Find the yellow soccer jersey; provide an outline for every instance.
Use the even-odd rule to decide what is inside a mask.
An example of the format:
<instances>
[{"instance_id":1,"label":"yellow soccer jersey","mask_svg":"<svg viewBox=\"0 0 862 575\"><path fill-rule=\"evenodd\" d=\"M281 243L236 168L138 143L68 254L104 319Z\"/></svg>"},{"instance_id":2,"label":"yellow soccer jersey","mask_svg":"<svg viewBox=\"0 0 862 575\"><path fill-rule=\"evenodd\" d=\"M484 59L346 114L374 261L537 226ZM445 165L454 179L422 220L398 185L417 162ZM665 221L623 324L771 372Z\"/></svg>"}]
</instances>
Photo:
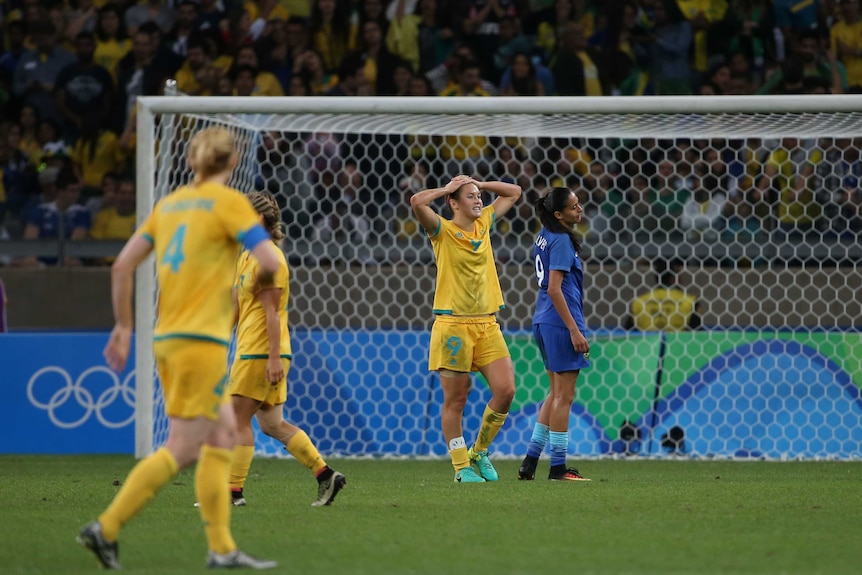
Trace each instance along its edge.
<instances>
[{"instance_id":1,"label":"yellow soccer jersey","mask_svg":"<svg viewBox=\"0 0 862 575\"><path fill-rule=\"evenodd\" d=\"M234 314L232 292L232 280L241 243L244 239L254 247L256 235L266 235L259 223L258 215L247 198L234 189L219 184L208 183L195 187L183 187L159 201L138 232L154 244L159 291L157 324L155 328L155 339L178 337L204 339L229 344Z\"/></svg>"},{"instance_id":2,"label":"yellow soccer jersey","mask_svg":"<svg viewBox=\"0 0 862 575\"><path fill-rule=\"evenodd\" d=\"M439 226L435 233L429 235L435 255L437 268L436 288L433 309L434 313L454 316L491 314L505 308L490 239L490 231L495 222L496 216L492 205L483 209L481 217L476 221L473 232L466 232L445 218L439 218Z\"/></svg>"},{"instance_id":3,"label":"yellow soccer jersey","mask_svg":"<svg viewBox=\"0 0 862 575\"><path fill-rule=\"evenodd\" d=\"M259 291L252 291L259 268L259 264L249 251L245 251L240 255L237 265L235 283L239 312L236 355L241 359L269 358L269 341L266 328L266 317L262 303L256 296ZM281 329L280 356L291 358L291 346L288 326L289 272L286 259L282 251L278 250L280 265L270 285L258 284L262 288L281 288L282 292L278 306L279 321Z\"/></svg>"}]
</instances>

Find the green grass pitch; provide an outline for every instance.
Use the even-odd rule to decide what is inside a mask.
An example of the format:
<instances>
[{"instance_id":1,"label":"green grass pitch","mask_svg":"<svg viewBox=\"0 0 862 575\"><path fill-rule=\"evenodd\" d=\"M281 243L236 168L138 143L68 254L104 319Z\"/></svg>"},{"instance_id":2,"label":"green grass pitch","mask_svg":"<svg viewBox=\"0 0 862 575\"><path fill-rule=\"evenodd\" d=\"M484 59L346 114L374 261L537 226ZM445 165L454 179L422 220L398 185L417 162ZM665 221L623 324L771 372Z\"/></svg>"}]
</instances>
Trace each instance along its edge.
<instances>
[{"instance_id":1,"label":"green grass pitch","mask_svg":"<svg viewBox=\"0 0 862 575\"><path fill-rule=\"evenodd\" d=\"M456 485L448 461L333 460L328 463L347 475L348 485L330 508L311 508L317 486L310 473L293 460L257 459L246 487L247 507L233 509L233 533L240 546L252 554L279 561L278 573L305 574L564 574L858 574L862 568L862 462L743 462L590 460L573 462L592 483L560 483L544 480L548 462L542 462L536 482L517 481L517 461L498 461L499 483ZM0 528L0 574L79 574L100 572L95 557L74 543L79 527L96 516L108 503L134 462L129 456L0 456L0 489L3 495ZM206 546L198 512L194 507L193 471L185 471L157 495L151 505L125 528L120 539L120 558L126 572L143 574L203 573Z\"/></svg>"}]
</instances>

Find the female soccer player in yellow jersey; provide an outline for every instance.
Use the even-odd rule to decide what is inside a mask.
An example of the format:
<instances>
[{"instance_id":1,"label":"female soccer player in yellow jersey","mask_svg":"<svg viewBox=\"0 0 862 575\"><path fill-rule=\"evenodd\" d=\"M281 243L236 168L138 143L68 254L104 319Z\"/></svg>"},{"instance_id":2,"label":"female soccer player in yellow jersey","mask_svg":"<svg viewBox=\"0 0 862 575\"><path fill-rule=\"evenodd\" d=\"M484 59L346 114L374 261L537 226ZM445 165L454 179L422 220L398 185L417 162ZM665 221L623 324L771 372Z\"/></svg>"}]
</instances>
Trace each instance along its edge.
<instances>
[{"instance_id":1,"label":"female soccer player in yellow jersey","mask_svg":"<svg viewBox=\"0 0 862 575\"><path fill-rule=\"evenodd\" d=\"M329 505L347 482L344 476L327 465L306 433L283 419L283 406L287 397L287 379L291 358L291 345L288 327L289 271L283 252L279 249L279 268L272 283L252 282L258 274L259 264L249 251L243 251L237 263L234 292L237 305L237 345L228 388L237 417L238 439L231 468L230 481L233 505L246 505L242 490L254 455L253 417L257 418L261 431L283 443L287 451L314 473L318 481L318 497L311 505L316 506ZM253 192L247 195L260 216L260 222L277 245L284 237L278 204L273 196L267 193Z\"/></svg>"},{"instance_id":2,"label":"female soccer player in yellow jersey","mask_svg":"<svg viewBox=\"0 0 862 575\"><path fill-rule=\"evenodd\" d=\"M437 268L436 286L433 309L436 318L432 328L429 357L429 370L439 372L444 401L441 416L441 425L455 472L455 482L474 483L498 480L498 475L489 458L488 448L506 419L515 392L514 373L510 355L495 315L504 305L489 234L497 218L509 211L520 197L521 187L503 182L481 182L467 176L457 176L443 187L419 192L411 198L411 205L419 222L426 231L433 247ZM470 373L480 371L488 383L492 396L485 409L481 426L473 445L468 450L463 436L462 419L470 385ZM445 195L453 215L451 221L439 216L429 205ZM483 206L482 195L486 191L498 196L490 206ZM478 466L478 475L470 464Z\"/></svg>"},{"instance_id":3,"label":"female soccer player in yellow jersey","mask_svg":"<svg viewBox=\"0 0 862 575\"><path fill-rule=\"evenodd\" d=\"M237 549L230 530L230 501L228 477L236 434L236 421L232 406L226 395L228 346L233 323L232 277L241 244L259 260L263 271L255 281L271 282L280 265L277 251L246 196L225 185L238 161L234 137L224 128L209 128L196 134L190 141L188 163L194 174L193 182L160 200L135 235L128 241L112 267L112 300L116 323L104 352L109 367L122 372L129 354L132 325L132 288L134 271L149 253L155 251L159 290L158 317L154 332L154 351L170 427L167 443L135 466L108 508L93 522L81 528L77 541L95 553L105 568L120 569L117 541L121 527L133 518L178 471L196 462L195 487L209 547L206 565L211 568L274 568L277 563L254 558Z\"/></svg>"}]
</instances>

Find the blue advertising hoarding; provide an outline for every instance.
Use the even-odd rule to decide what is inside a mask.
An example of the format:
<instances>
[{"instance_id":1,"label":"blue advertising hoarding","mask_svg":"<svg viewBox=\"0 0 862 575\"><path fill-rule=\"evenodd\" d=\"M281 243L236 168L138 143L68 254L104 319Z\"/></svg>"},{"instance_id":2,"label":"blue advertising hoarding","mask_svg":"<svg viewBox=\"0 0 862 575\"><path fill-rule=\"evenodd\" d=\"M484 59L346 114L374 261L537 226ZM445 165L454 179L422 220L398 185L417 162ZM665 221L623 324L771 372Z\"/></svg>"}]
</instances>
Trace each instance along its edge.
<instances>
[{"instance_id":1,"label":"blue advertising hoarding","mask_svg":"<svg viewBox=\"0 0 862 575\"><path fill-rule=\"evenodd\" d=\"M132 361L123 374L112 373L101 354L107 340L107 333L79 333L57 334L0 334L0 383L5 397L0 404L0 416L6 430L0 437L0 453L60 454L65 453L132 453L134 449L134 367Z\"/></svg>"},{"instance_id":2,"label":"blue advertising hoarding","mask_svg":"<svg viewBox=\"0 0 862 575\"><path fill-rule=\"evenodd\" d=\"M704 457L833 458L862 458L862 333L724 332L688 334L611 334L593 344L593 366L582 373L570 419L570 454L596 457L629 449L620 445L620 421L630 421L647 440L636 451L642 455L662 454L661 437L675 427L685 430L687 454ZM297 330L292 333L294 356L289 376L290 389L285 418L306 430L324 455L429 456L447 456L439 422L443 398L438 377L427 371L428 331L373 330ZM133 357L123 374L109 371L102 356L108 333L0 334L0 384L5 394L0 410L6 429L0 436L0 454L134 453L135 378ZM547 388L543 367L529 334L515 333L506 335L516 371L517 393L508 419L492 447L499 456L522 455ZM491 393L478 378L470 392L464 416L465 439L472 441ZM257 453L284 456L283 446L257 432Z\"/></svg>"}]
</instances>

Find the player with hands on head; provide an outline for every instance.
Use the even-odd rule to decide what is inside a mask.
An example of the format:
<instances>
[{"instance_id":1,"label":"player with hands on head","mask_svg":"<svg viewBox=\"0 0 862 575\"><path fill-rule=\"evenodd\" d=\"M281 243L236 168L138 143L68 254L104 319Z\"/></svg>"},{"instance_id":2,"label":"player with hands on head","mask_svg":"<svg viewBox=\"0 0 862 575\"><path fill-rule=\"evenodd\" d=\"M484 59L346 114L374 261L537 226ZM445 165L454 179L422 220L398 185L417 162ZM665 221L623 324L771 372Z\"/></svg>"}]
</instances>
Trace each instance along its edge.
<instances>
[{"instance_id":1,"label":"player with hands on head","mask_svg":"<svg viewBox=\"0 0 862 575\"><path fill-rule=\"evenodd\" d=\"M534 261L536 278L539 289L533 321L533 333L550 380L550 391L540 409L526 455L519 469L519 480L534 480L538 459L549 441L551 462L548 480L587 481L576 469L567 467L568 427L571 408L575 396L576 384L581 369L590 366L589 358L590 346L584 335L586 330L583 306L583 264L579 256L580 244L572 228L582 220L584 208L575 192L563 187L555 187L543 197L537 197L535 208L542 227L534 243Z\"/></svg>"},{"instance_id":2,"label":"player with hands on head","mask_svg":"<svg viewBox=\"0 0 862 575\"><path fill-rule=\"evenodd\" d=\"M284 421L283 408L287 398L287 376L292 358L290 335L288 327L289 271L283 252L279 249L279 267L272 282L252 284L249 279L257 276L260 264L248 250L242 253L237 263L234 292L237 314L237 346L231 371L228 389L237 418L238 438L230 473L230 485L233 505L238 506L246 505L243 489L254 455L254 437L251 418L256 418L262 432L282 443L291 455L313 472L318 482L318 497L311 505L316 506L329 505L346 483L345 476L328 466L304 430ZM271 193L253 192L247 195L259 215L262 226L268 231L274 245L279 245L284 236L279 206Z\"/></svg>"},{"instance_id":3,"label":"player with hands on head","mask_svg":"<svg viewBox=\"0 0 862 575\"><path fill-rule=\"evenodd\" d=\"M193 181L161 199L142 225L128 241L112 266L112 301L116 324L103 353L111 369L123 371L129 354L133 324L132 291L135 270L151 252L155 252L159 297L153 347L170 427L166 444L134 466L109 507L95 520L81 529L77 541L94 553L105 568L120 569L117 542L120 531L182 469L196 463L195 488L208 544L207 568L276 568L276 562L257 559L239 550L231 534L228 477L236 435L236 419L226 391L228 350L234 317L232 280L240 245L249 250L260 263L261 271L256 281L269 285L281 265L277 250L246 196L226 185L239 159L233 134L224 128L212 127L195 134L189 145L188 165L194 173Z\"/></svg>"},{"instance_id":4,"label":"player with hands on head","mask_svg":"<svg viewBox=\"0 0 862 575\"><path fill-rule=\"evenodd\" d=\"M438 372L444 399L441 415L441 426L455 472L455 482L476 483L498 480L498 474L490 460L488 449L507 417L515 392L514 372L510 354L495 315L504 305L490 235L496 220L510 210L521 196L521 187L503 182L482 182L460 174L443 187L423 190L411 197L411 206L420 224L425 230L433 247L437 270L433 312L436 317L431 331L429 370ZM470 387L470 374L480 371L487 382L492 395L485 409L475 442L468 450L463 434L463 414ZM452 214L452 220L439 216L430 205L444 196ZM483 206L482 192L489 192L497 196L491 205ZM471 465L476 464L478 475Z\"/></svg>"}]
</instances>

